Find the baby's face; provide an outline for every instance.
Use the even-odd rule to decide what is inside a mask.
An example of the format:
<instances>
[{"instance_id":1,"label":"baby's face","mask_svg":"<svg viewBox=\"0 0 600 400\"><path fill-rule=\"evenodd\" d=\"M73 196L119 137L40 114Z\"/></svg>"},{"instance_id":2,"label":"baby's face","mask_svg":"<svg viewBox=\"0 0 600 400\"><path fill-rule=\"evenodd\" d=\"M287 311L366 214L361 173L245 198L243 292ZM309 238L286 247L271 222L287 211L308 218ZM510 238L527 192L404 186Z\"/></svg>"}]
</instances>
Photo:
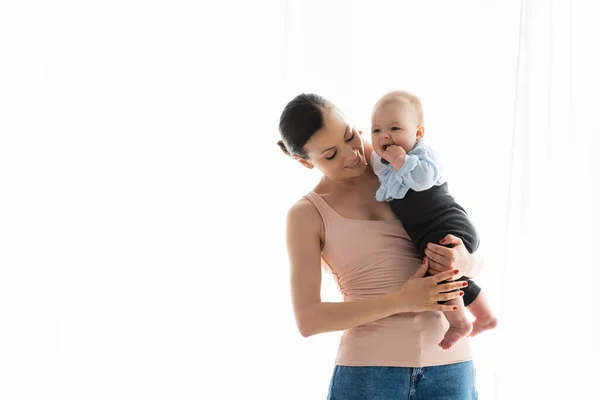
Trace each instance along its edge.
<instances>
[{"instance_id":1,"label":"baby's face","mask_svg":"<svg viewBox=\"0 0 600 400\"><path fill-rule=\"evenodd\" d=\"M371 123L372 145L376 153L381 156L388 145L394 145L401 146L407 153L413 149L418 139L423 136L423 129L418 123L417 117L413 107L407 100L401 99L396 99L378 107L373 111Z\"/></svg>"}]
</instances>

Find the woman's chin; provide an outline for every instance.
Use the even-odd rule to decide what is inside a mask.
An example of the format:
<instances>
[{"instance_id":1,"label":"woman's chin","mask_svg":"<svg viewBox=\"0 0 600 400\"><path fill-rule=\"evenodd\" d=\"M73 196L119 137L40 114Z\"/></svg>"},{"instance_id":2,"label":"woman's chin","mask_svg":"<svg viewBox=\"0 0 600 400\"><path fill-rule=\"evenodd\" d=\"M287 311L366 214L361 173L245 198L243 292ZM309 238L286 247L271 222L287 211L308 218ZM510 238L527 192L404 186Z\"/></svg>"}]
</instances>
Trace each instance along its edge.
<instances>
[{"instance_id":1,"label":"woman's chin","mask_svg":"<svg viewBox=\"0 0 600 400\"><path fill-rule=\"evenodd\" d=\"M361 156L361 160L357 163L359 164L352 168L348 168L347 171L348 174L353 177L357 177L361 175L365 172L367 168L367 164L363 158Z\"/></svg>"}]
</instances>

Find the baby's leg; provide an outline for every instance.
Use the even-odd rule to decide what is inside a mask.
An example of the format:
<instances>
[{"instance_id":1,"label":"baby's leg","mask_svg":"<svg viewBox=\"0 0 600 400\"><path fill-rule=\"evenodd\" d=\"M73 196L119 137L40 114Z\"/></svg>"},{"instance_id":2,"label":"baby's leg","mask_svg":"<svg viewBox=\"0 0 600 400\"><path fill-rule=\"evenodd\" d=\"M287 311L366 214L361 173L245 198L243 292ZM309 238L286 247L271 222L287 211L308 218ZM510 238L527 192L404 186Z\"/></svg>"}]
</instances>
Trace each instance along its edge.
<instances>
[{"instance_id":1,"label":"baby's leg","mask_svg":"<svg viewBox=\"0 0 600 400\"><path fill-rule=\"evenodd\" d=\"M450 326L443 339L439 344L440 347L447 350L460 339L469 335L472 329L472 324L466 314L464 304L462 298L459 298L447 301L447 303L458 307L458 311L449 311L444 313L450 325Z\"/></svg>"},{"instance_id":2,"label":"baby's leg","mask_svg":"<svg viewBox=\"0 0 600 400\"><path fill-rule=\"evenodd\" d=\"M483 292L480 292L475 299L467 308L471 314L475 317L475 321L473 323L473 330L469 336L474 336L486 330L495 328L498 322L491 309Z\"/></svg>"},{"instance_id":3,"label":"baby's leg","mask_svg":"<svg viewBox=\"0 0 600 400\"><path fill-rule=\"evenodd\" d=\"M463 304L462 298L450 300L446 303L457 306L459 310L453 311L447 311L443 313L450 324L450 327L439 344L439 346L445 350L447 350L460 339L466 336L470 333L473 326L467 317L465 310L465 305Z\"/></svg>"}]
</instances>

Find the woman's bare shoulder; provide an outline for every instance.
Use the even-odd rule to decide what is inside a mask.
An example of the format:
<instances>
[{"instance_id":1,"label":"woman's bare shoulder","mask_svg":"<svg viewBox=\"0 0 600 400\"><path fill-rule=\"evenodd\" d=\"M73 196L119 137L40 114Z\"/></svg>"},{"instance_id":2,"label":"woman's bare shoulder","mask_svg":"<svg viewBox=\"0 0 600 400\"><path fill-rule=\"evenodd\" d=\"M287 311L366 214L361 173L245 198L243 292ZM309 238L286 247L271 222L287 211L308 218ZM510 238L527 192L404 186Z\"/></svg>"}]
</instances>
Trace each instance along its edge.
<instances>
[{"instance_id":1,"label":"woman's bare shoulder","mask_svg":"<svg viewBox=\"0 0 600 400\"><path fill-rule=\"evenodd\" d=\"M309 226L315 224L320 224L321 217L315 205L305 197L303 197L292 205L288 211L287 217L288 219L288 226L301 224L305 226ZM317 227L320 225L314 225Z\"/></svg>"},{"instance_id":2,"label":"woman's bare shoulder","mask_svg":"<svg viewBox=\"0 0 600 400\"><path fill-rule=\"evenodd\" d=\"M288 245L298 246L302 247L302 243L310 242L314 238L319 241L322 249L324 242L324 231L325 233L324 223L318 210L315 205L311 203L308 199L303 198L298 201L289 209L287 217L287 225L286 229L288 238Z\"/></svg>"}]
</instances>

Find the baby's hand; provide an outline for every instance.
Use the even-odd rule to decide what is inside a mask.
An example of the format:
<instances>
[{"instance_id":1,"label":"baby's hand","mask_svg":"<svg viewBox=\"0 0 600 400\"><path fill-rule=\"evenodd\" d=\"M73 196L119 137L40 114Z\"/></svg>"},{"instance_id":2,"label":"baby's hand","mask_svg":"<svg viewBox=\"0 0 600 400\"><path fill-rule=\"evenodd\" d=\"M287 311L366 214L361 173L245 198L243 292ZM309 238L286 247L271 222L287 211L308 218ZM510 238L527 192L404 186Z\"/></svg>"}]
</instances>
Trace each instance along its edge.
<instances>
[{"instance_id":1,"label":"baby's hand","mask_svg":"<svg viewBox=\"0 0 600 400\"><path fill-rule=\"evenodd\" d=\"M406 156L406 151L400 146L394 145L390 145L383 151L382 157L391 164L392 164L395 169L398 170L401 168L404 162L404 156Z\"/></svg>"}]
</instances>

